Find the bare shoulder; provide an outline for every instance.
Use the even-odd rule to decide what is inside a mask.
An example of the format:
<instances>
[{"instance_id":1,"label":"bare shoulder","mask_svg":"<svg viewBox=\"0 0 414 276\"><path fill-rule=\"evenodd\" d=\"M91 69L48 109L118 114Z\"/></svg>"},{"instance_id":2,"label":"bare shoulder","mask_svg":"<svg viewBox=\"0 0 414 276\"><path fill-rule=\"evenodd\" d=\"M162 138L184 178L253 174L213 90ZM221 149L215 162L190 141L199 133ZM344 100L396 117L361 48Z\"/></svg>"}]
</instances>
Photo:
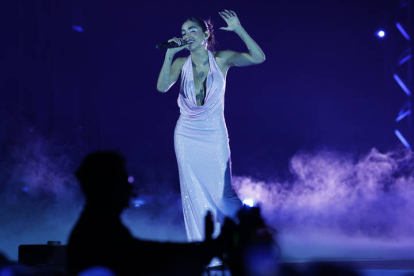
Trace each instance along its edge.
<instances>
[{"instance_id":1,"label":"bare shoulder","mask_svg":"<svg viewBox=\"0 0 414 276\"><path fill-rule=\"evenodd\" d=\"M217 63L224 73L225 72L226 72L229 67L230 67L229 60L235 52L233 51L228 50L224 50L222 51L212 52L214 56Z\"/></svg>"},{"instance_id":2,"label":"bare shoulder","mask_svg":"<svg viewBox=\"0 0 414 276\"><path fill-rule=\"evenodd\" d=\"M236 52L229 50L222 50L224 51L213 52L214 55L216 59L219 58L219 59L223 59L227 60L230 57L236 53Z\"/></svg>"},{"instance_id":3,"label":"bare shoulder","mask_svg":"<svg viewBox=\"0 0 414 276\"><path fill-rule=\"evenodd\" d=\"M218 58L220 59L225 66L229 66L229 67L233 66L240 67L253 65L261 63L264 61L264 57L259 59L260 60L254 58L251 54L247 53L241 53L229 50L224 50L226 51L221 51L217 53Z\"/></svg>"}]
</instances>

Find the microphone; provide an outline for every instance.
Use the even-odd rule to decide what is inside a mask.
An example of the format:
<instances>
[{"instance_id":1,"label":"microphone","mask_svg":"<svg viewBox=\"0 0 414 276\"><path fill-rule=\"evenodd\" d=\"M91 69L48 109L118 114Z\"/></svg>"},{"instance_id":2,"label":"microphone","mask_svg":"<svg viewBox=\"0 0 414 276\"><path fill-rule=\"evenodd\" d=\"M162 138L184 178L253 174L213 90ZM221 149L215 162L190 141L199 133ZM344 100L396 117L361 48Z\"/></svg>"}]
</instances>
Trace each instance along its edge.
<instances>
[{"instance_id":1,"label":"microphone","mask_svg":"<svg viewBox=\"0 0 414 276\"><path fill-rule=\"evenodd\" d=\"M174 41L165 43L161 43L157 45L156 44L156 49L163 49L174 48L183 46L187 44L187 41L184 40L180 38L181 44L182 45L179 45L175 42Z\"/></svg>"}]
</instances>

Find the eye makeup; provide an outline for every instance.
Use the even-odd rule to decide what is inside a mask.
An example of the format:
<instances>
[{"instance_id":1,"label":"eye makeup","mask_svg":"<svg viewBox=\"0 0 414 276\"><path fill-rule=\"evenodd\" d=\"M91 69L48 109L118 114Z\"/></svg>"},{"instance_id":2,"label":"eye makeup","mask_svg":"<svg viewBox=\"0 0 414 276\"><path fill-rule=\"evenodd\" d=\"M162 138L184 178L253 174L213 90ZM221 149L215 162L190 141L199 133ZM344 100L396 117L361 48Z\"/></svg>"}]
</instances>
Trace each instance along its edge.
<instances>
[{"instance_id":1,"label":"eye makeup","mask_svg":"<svg viewBox=\"0 0 414 276\"><path fill-rule=\"evenodd\" d=\"M197 27L193 26L192 26L187 29L191 32L195 32L197 29ZM185 35L185 31L183 29L182 31L182 35Z\"/></svg>"}]
</instances>

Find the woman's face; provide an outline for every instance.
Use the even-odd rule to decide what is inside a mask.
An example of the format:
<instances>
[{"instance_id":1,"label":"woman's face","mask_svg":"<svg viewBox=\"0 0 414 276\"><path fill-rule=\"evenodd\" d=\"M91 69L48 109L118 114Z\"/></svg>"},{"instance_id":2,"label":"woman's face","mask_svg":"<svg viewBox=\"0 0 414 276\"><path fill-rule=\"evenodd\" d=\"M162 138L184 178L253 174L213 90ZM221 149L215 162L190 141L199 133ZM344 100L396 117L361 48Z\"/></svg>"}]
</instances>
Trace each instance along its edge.
<instances>
[{"instance_id":1,"label":"woman's face","mask_svg":"<svg viewBox=\"0 0 414 276\"><path fill-rule=\"evenodd\" d=\"M182 25L182 31L181 29L183 41L184 39L188 44L187 49L191 50L195 49L201 45L206 45L207 41L206 42L207 37L205 33L203 33L202 28L196 23L192 21L187 21Z\"/></svg>"}]
</instances>

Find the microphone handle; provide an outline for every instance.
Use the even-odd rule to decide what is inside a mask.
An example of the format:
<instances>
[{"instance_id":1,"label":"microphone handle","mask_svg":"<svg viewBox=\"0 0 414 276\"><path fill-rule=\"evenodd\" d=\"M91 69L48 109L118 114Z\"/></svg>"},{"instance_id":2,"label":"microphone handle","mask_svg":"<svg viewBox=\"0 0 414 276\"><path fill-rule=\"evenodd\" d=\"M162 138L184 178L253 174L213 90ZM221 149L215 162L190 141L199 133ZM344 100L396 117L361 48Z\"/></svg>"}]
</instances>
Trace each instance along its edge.
<instances>
[{"instance_id":1,"label":"microphone handle","mask_svg":"<svg viewBox=\"0 0 414 276\"><path fill-rule=\"evenodd\" d=\"M165 43L163 43L156 45L156 49L162 49L175 48L183 46L187 44L185 40L181 39L180 38L181 42L181 45L179 45L175 42L174 41Z\"/></svg>"}]
</instances>

